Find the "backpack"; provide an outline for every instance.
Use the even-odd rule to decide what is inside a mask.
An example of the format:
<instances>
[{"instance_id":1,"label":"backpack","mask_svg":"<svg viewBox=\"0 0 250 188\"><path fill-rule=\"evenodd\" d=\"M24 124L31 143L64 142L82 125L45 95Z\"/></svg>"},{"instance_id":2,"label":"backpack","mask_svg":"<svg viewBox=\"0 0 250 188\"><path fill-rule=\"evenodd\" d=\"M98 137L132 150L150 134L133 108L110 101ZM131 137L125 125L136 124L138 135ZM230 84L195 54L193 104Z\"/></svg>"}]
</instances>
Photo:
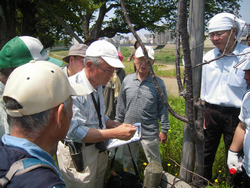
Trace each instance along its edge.
<instances>
[{"instance_id":1,"label":"backpack","mask_svg":"<svg viewBox=\"0 0 250 188\"><path fill-rule=\"evenodd\" d=\"M10 182L13 177L13 176L20 175L35 169L38 168L49 168L54 173L58 176L59 176L55 169L51 166L42 161L35 158L25 158L21 159L12 164L9 170L5 176L0 178L0 187L1 187L5 188L9 182Z\"/></svg>"}]
</instances>

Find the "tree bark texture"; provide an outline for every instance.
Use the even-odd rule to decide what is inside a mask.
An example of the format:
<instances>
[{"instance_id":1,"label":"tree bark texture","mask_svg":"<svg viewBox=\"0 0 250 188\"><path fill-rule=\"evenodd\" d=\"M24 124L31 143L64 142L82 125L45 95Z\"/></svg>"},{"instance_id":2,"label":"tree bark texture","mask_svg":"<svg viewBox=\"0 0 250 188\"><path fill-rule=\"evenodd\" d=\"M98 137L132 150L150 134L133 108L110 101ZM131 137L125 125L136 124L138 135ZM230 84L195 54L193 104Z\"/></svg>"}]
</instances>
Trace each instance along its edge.
<instances>
[{"instance_id":1,"label":"tree bark texture","mask_svg":"<svg viewBox=\"0 0 250 188\"><path fill-rule=\"evenodd\" d=\"M202 125L203 121L201 104L199 102L200 90L201 68L193 70L192 67L194 67L196 63L202 62L203 48L204 33L204 28L199 26L204 26L204 0L190 0L189 34L190 32L190 49L188 44L187 20L184 19L188 17L185 11L187 8L186 0L180 0L178 15L180 12L180 28L182 39L182 43L184 56L187 87L186 103L188 119L189 119L189 126L186 125L183 137L183 146L186 151L182 151L182 166L190 171L194 171L194 163L190 163L190 161L195 161L195 169L197 175L203 176L203 168L204 164L203 160L204 152L204 137ZM192 181L191 175L182 168L180 171L180 178L188 182ZM193 185L199 185L202 180L196 175L193 180ZM190 51L191 47L192 51Z\"/></svg>"},{"instance_id":2,"label":"tree bark texture","mask_svg":"<svg viewBox=\"0 0 250 188\"><path fill-rule=\"evenodd\" d=\"M191 0L190 3L189 27L190 35L191 62L192 67L201 62L203 58L204 38L204 16L205 0ZM196 173L203 177L204 171L204 141L203 118L203 107L200 102L201 78L201 71L202 73L201 67L192 70L192 80L193 86L194 108L194 115L193 115L195 123L195 127L198 135L197 139L195 141L196 147L195 145L196 151ZM199 177L195 175L194 180L197 184L202 183L203 180Z\"/></svg>"},{"instance_id":3,"label":"tree bark texture","mask_svg":"<svg viewBox=\"0 0 250 188\"><path fill-rule=\"evenodd\" d=\"M187 91L185 96L186 102L186 107L187 111L186 115L188 119L188 123L190 131L193 134L189 135L189 137L191 136L195 143L196 158L195 159L196 173L200 175L203 175L203 155L199 157L198 153L200 154L204 152L201 148L201 144L204 138L203 133L204 132L201 133L199 129L196 125L195 122L196 116L194 115L195 109L194 110L195 104L193 92L193 76L191 60L189 44L189 37L187 29L187 0L180 0L178 6L178 15L180 32L182 41L182 45L184 57L185 64L186 84ZM193 184L195 185L199 185L199 183L196 178L195 180L194 178ZM192 145L192 142L188 142L191 143ZM193 153L193 151L190 152ZM193 140L188 140L191 141ZM188 176L184 177L185 178Z\"/></svg>"},{"instance_id":4,"label":"tree bark texture","mask_svg":"<svg viewBox=\"0 0 250 188\"><path fill-rule=\"evenodd\" d=\"M21 35L24 36L34 36L36 33L36 22L37 24L36 15L36 10L37 12L36 5L37 1L31 2L33 1L19 1L21 2L17 2L16 5L20 10L22 13L23 14L22 21Z\"/></svg>"},{"instance_id":5,"label":"tree bark texture","mask_svg":"<svg viewBox=\"0 0 250 188\"><path fill-rule=\"evenodd\" d=\"M16 27L15 8L15 1L11 0L1 0L0 3L0 24L1 28L0 37L0 49L10 40L15 37L16 33Z\"/></svg>"}]
</instances>

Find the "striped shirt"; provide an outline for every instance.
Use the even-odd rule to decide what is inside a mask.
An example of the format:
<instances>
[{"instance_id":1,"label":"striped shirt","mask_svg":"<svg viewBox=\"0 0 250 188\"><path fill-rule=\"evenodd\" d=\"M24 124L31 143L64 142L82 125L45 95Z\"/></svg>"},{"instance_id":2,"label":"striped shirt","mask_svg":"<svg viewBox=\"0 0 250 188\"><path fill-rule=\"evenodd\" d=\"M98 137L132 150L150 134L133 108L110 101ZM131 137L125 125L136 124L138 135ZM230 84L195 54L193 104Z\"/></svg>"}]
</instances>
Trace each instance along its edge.
<instances>
[{"instance_id":1,"label":"striped shirt","mask_svg":"<svg viewBox=\"0 0 250 188\"><path fill-rule=\"evenodd\" d=\"M159 125L158 120L160 120L161 126L161 133L167 133L170 127L168 117L168 112L158 92L149 73L146 79L141 82L138 78L136 73L126 76L123 82L118 100L116 116L116 120L120 122L128 123L133 124L139 122L142 124L142 137L148 137L157 136L159 133ZM163 80L158 77L156 77L160 87L162 90L167 100L167 94L165 86Z\"/></svg>"},{"instance_id":2,"label":"striped shirt","mask_svg":"<svg viewBox=\"0 0 250 188\"><path fill-rule=\"evenodd\" d=\"M68 78L70 83L79 83L85 86L87 90L88 94L85 96L72 96L73 102L73 116L71 120L70 126L67 134L66 139L71 139L75 142L81 142L81 141L87 134L89 130L89 128L100 129L98 116L93 102L91 97L91 93L93 92L95 99L99 98L100 104L101 115L103 128L104 130L106 128L105 124L106 122L109 118L108 117L104 115L105 110L105 106L102 91L102 86L98 86L97 90L94 89L87 78L83 68L83 70L76 74Z\"/></svg>"}]
</instances>

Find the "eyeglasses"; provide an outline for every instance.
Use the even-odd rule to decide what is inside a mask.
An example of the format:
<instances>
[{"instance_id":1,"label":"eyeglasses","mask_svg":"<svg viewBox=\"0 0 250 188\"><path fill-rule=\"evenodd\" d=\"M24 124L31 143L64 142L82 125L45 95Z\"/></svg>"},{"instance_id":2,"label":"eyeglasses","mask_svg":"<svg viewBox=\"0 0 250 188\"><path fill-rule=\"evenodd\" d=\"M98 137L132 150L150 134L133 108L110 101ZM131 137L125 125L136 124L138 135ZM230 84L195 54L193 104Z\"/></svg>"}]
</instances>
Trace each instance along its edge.
<instances>
[{"instance_id":1,"label":"eyeglasses","mask_svg":"<svg viewBox=\"0 0 250 188\"><path fill-rule=\"evenodd\" d=\"M211 39L215 37L215 35L218 39L219 38L225 33L228 31L231 31L229 30L224 30L226 31L221 31L217 32L209 33L209 38Z\"/></svg>"},{"instance_id":2,"label":"eyeglasses","mask_svg":"<svg viewBox=\"0 0 250 188\"><path fill-rule=\"evenodd\" d=\"M106 73L109 74L113 73L112 74L116 71L116 69L115 69L111 71L106 70L102 68L98 65L96 65L96 66Z\"/></svg>"}]
</instances>

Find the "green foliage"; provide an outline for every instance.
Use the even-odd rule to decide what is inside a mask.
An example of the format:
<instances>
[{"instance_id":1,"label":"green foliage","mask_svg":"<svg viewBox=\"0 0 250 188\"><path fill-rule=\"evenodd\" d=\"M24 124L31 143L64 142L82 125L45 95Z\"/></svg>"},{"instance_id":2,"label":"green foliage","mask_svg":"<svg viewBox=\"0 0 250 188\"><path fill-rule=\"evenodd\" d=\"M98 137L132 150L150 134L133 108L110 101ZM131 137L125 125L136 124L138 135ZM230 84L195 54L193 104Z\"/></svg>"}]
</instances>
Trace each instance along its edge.
<instances>
[{"instance_id":1,"label":"green foliage","mask_svg":"<svg viewBox=\"0 0 250 188\"><path fill-rule=\"evenodd\" d=\"M165 171L177 177L178 179L179 175L180 168L177 164L181 165L181 155L182 151L183 133L184 123L179 120L175 119L170 113L169 117L170 125L170 129L168 133L168 137L167 142L163 145L159 144L161 155L162 164L164 171ZM213 167L213 172L212 183L221 188L230 188L230 186L227 181L228 181L227 173L226 158L224 147L223 139L222 138L218 149ZM175 111L180 115L185 116L185 100L180 97L169 96L168 101L170 105L173 109ZM147 160L142 150L140 148L140 153L138 161L138 166L141 178L143 179L143 173L146 166ZM213 186L207 186L207 188L212 187Z\"/></svg>"},{"instance_id":2,"label":"green foliage","mask_svg":"<svg viewBox=\"0 0 250 188\"><path fill-rule=\"evenodd\" d=\"M56 42L63 40L66 45L70 44L72 37L71 33L54 17L56 16L65 22L78 36L86 39L104 37L112 37L117 33L129 33L130 31L124 18L123 12L121 8L119 0L107 1L109 0L96 0L92 1L86 0L76 0L72 1L64 0L56 0L52 1L46 0L34 0L32 1L22 0L15 1L16 11L16 15L4 15L7 17L16 16L16 22L13 26L16 30L16 35L28 35L38 37L46 47L52 46ZM162 32L168 29L175 29L177 13L177 8L178 0L124 0L128 15L136 31L144 28L152 32ZM205 25L211 17L217 13L225 11L234 13L237 7L239 10L239 4L237 0L207 0L205 3ZM113 15L104 21L104 19L111 10L113 11ZM167 55L165 60L171 60Z\"/></svg>"},{"instance_id":3,"label":"green foliage","mask_svg":"<svg viewBox=\"0 0 250 188\"><path fill-rule=\"evenodd\" d=\"M169 113L170 129L168 133L168 137L167 141L164 145L160 145L160 148L162 160L162 164L164 171L168 172L177 177L179 176L179 168L172 160L176 161L179 165L181 161L181 156L183 137L183 133L184 123L179 120L175 118L170 114ZM185 116L185 101L183 98L179 97L169 96L168 101L170 105L173 109L175 111L179 114L183 116Z\"/></svg>"},{"instance_id":4,"label":"green foliage","mask_svg":"<svg viewBox=\"0 0 250 188\"><path fill-rule=\"evenodd\" d=\"M134 48L135 47L121 47L121 53L123 56L125 61L128 57L129 57L131 53Z\"/></svg>"}]
</instances>

